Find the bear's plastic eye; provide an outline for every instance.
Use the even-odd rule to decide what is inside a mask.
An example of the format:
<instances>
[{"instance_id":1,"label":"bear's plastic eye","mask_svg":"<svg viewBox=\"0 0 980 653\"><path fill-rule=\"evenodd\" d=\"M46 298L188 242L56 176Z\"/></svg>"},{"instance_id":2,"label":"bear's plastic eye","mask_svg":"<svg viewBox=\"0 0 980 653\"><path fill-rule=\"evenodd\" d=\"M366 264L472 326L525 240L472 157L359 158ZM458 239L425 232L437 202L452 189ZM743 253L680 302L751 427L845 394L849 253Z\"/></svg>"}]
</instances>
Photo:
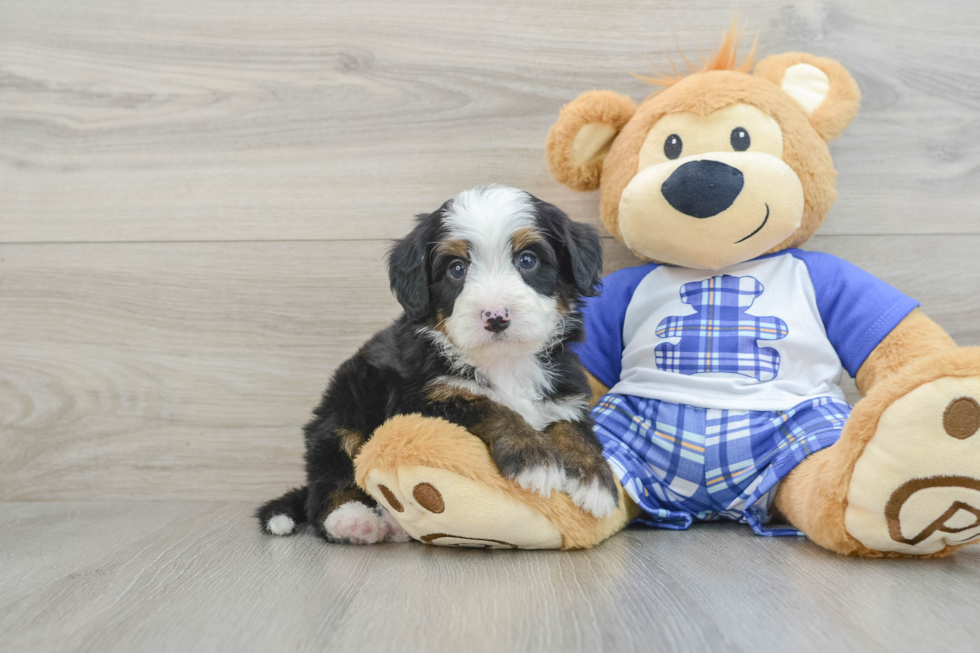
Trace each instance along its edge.
<instances>
[{"instance_id":1,"label":"bear's plastic eye","mask_svg":"<svg viewBox=\"0 0 980 653\"><path fill-rule=\"evenodd\" d=\"M448 274L455 279L461 279L467 274L467 263L460 259L456 259L449 264L448 269Z\"/></svg>"},{"instance_id":2,"label":"bear's plastic eye","mask_svg":"<svg viewBox=\"0 0 980 653\"><path fill-rule=\"evenodd\" d=\"M519 268L523 270L532 270L537 266L538 260L537 256L533 253L529 251L524 251L519 255L518 264Z\"/></svg>"},{"instance_id":3,"label":"bear's plastic eye","mask_svg":"<svg viewBox=\"0 0 980 653\"><path fill-rule=\"evenodd\" d=\"M730 138L731 145L734 150L739 152L747 150L750 147L751 141L748 131L741 127L737 127L732 130Z\"/></svg>"},{"instance_id":4,"label":"bear's plastic eye","mask_svg":"<svg viewBox=\"0 0 980 653\"><path fill-rule=\"evenodd\" d=\"M667 138L664 145L664 154L669 159L675 159L679 157L683 148L683 144L679 135L675 134L671 134Z\"/></svg>"}]
</instances>

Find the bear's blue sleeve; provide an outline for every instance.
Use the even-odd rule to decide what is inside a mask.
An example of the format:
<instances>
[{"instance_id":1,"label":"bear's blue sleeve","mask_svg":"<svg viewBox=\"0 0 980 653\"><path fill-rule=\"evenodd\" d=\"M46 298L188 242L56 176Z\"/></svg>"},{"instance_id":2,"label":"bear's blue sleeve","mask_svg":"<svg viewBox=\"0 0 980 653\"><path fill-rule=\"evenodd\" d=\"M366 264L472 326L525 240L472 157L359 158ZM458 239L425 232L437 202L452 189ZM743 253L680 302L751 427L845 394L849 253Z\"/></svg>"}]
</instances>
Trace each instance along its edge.
<instances>
[{"instance_id":1,"label":"bear's blue sleeve","mask_svg":"<svg viewBox=\"0 0 980 653\"><path fill-rule=\"evenodd\" d=\"M583 299L582 311L584 320L585 340L572 346L588 371L608 388L618 383L621 371L623 346L623 328L627 309L637 286L658 265L651 263L645 265L622 269L609 275L602 280L602 289L599 295Z\"/></svg>"},{"instance_id":2,"label":"bear's blue sleeve","mask_svg":"<svg viewBox=\"0 0 980 653\"><path fill-rule=\"evenodd\" d=\"M817 307L829 338L847 372L853 377L874 349L919 303L888 284L848 262L829 254L794 250L790 252L805 263L815 290Z\"/></svg>"}]
</instances>

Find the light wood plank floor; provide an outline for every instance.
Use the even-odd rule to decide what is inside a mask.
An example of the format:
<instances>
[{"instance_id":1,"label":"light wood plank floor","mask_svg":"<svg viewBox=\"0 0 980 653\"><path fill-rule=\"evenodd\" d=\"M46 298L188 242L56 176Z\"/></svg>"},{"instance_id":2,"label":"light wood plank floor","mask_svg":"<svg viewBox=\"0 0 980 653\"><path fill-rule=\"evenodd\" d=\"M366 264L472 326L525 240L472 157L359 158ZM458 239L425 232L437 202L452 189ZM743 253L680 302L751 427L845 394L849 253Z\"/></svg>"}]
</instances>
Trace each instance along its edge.
<instances>
[{"instance_id":1,"label":"light wood plank floor","mask_svg":"<svg viewBox=\"0 0 980 653\"><path fill-rule=\"evenodd\" d=\"M710 523L684 532L626 530L594 550L562 553L447 549L412 543L358 547L326 544L307 531L288 539L260 534L247 503L182 502L0 503L0 650L57 652L258 651L402 652L407 651L729 651L860 652L933 651L975 653L980 633L977 611L980 582L980 549L939 561L860 561L833 555L804 540L756 537L746 526Z\"/></svg>"}]
</instances>

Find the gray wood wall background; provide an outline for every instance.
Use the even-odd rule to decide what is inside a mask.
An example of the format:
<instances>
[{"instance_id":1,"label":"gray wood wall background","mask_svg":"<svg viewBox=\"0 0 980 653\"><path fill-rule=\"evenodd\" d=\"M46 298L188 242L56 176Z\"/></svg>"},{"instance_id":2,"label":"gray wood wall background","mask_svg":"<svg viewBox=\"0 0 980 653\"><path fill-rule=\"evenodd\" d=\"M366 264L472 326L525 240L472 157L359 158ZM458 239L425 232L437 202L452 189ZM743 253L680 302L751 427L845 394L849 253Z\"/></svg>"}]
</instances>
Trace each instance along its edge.
<instances>
[{"instance_id":1,"label":"gray wood wall background","mask_svg":"<svg viewBox=\"0 0 980 653\"><path fill-rule=\"evenodd\" d=\"M840 198L811 247L843 256L911 294L963 344L980 344L980 38L980 2L745 0L418 2L235 0L31 0L0 0L0 500L179 499L263 499L302 479L300 430L333 368L399 311L387 288L382 257L389 240L406 232L412 214L433 209L459 190L488 181L517 185L564 208L576 219L597 223L598 194L575 194L550 179L543 153L544 138L560 107L585 89L610 88L642 99L651 89L629 75L666 69L665 51L711 52L736 9L760 35L760 55L800 49L842 60L863 87L864 105L855 123L832 148L840 175ZM606 238L609 270L632 262L621 246Z\"/></svg>"}]
</instances>

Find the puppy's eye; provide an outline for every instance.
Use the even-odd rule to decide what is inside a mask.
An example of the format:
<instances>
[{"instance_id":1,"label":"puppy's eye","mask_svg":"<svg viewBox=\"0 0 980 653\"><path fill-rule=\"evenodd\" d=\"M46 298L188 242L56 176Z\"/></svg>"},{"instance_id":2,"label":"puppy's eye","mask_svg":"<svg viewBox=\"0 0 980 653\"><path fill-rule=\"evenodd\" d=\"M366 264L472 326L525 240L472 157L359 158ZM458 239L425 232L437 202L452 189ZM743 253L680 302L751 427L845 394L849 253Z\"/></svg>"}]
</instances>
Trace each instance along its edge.
<instances>
[{"instance_id":1,"label":"puppy's eye","mask_svg":"<svg viewBox=\"0 0 980 653\"><path fill-rule=\"evenodd\" d=\"M740 152L746 150L750 147L751 141L748 131L741 127L737 127L731 131L730 142L733 150Z\"/></svg>"},{"instance_id":2,"label":"puppy's eye","mask_svg":"<svg viewBox=\"0 0 980 653\"><path fill-rule=\"evenodd\" d=\"M528 271L534 269L538 263L538 258L533 252L525 251L518 256L518 267L522 270Z\"/></svg>"},{"instance_id":3,"label":"puppy's eye","mask_svg":"<svg viewBox=\"0 0 980 653\"><path fill-rule=\"evenodd\" d=\"M449 264L447 271L450 276L455 279L461 279L467 274L467 266L466 262L460 259L456 259Z\"/></svg>"},{"instance_id":4,"label":"puppy's eye","mask_svg":"<svg viewBox=\"0 0 980 653\"><path fill-rule=\"evenodd\" d=\"M679 135L675 134L671 134L667 138L664 145L664 154L669 159L675 159L679 157L683 148L683 144Z\"/></svg>"}]
</instances>

